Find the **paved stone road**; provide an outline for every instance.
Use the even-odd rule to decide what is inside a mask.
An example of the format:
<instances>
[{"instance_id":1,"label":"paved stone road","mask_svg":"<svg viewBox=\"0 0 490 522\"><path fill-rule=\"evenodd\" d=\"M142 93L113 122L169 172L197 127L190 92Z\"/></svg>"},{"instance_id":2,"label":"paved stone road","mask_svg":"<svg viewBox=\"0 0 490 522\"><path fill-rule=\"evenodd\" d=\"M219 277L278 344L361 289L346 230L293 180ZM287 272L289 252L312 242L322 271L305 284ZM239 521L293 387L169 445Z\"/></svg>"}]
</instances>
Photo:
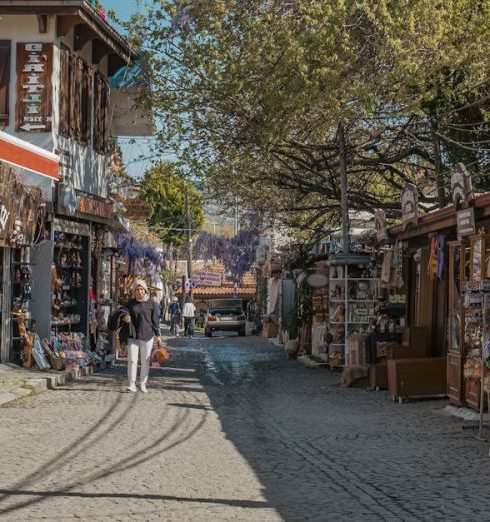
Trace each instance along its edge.
<instances>
[{"instance_id":1,"label":"paved stone road","mask_svg":"<svg viewBox=\"0 0 490 522\"><path fill-rule=\"evenodd\" d=\"M323 370L311 370L284 359L283 354L261 338L220 338L172 341L172 362L167 368L154 370L149 394L123 393L125 367L117 367L55 391L20 401L0 411L0 520L183 521L425 521L429 520L490 521L489 485L490 467L486 445L475 441L472 433L461 431L461 421L440 415L445 402L423 402L401 405L391 404L386 394L334 387L335 377Z\"/></svg>"}]
</instances>

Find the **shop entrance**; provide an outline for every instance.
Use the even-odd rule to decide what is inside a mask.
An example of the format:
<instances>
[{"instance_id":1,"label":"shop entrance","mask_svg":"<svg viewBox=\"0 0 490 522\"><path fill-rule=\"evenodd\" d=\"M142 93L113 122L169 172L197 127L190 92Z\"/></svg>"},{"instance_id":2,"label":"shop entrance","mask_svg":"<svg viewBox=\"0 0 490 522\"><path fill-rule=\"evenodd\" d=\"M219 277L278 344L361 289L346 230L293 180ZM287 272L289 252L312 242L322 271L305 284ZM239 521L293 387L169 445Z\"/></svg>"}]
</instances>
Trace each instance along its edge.
<instances>
[{"instance_id":1,"label":"shop entrance","mask_svg":"<svg viewBox=\"0 0 490 522\"><path fill-rule=\"evenodd\" d=\"M0 248L0 330L0 362L3 363L8 362L9 358L10 330L10 295L9 272L10 265L9 260L9 249L4 248Z\"/></svg>"}]
</instances>

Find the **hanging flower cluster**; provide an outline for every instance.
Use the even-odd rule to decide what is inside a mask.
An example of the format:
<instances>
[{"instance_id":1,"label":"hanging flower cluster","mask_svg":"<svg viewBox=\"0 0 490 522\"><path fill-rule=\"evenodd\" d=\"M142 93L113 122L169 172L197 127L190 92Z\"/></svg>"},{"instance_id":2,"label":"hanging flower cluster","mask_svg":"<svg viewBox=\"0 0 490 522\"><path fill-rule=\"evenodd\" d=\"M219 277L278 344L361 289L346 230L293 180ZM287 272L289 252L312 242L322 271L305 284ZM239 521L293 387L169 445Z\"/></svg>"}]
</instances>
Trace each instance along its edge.
<instances>
[{"instance_id":1,"label":"hanging flower cluster","mask_svg":"<svg viewBox=\"0 0 490 522\"><path fill-rule=\"evenodd\" d=\"M222 262L226 273L233 283L240 284L245 273L250 270L255 261L256 251L259 241L258 232L254 229L242 229L236 236L229 238L215 235L203 232L197 237L195 245L195 254L200 257L206 260L216 259Z\"/></svg>"},{"instance_id":2,"label":"hanging flower cluster","mask_svg":"<svg viewBox=\"0 0 490 522\"><path fill-rule=\"evenodd\" d=\"M120 256L128 259L133 262L131 270L131 275L138 277L149 277L154 285L158 284L160 274L165 268L165 260L163 254L150 245L144 245L137 240L130 234L120 234L117 241Z\"/></svg>"},{"instance_id":3,"label":"hanging flower cluster","mask_svg":"<svg viewBox=\"0 0 490 522\"><path fill-rule=\"evenodd\" d=\"M130 234L119 234L117 242L118 248L121 256L126 257L131 260L146 259L156 266L164 266L164 258L163 254L150 245L144 245L137 240Z\"/></svg>"}]
</instances>

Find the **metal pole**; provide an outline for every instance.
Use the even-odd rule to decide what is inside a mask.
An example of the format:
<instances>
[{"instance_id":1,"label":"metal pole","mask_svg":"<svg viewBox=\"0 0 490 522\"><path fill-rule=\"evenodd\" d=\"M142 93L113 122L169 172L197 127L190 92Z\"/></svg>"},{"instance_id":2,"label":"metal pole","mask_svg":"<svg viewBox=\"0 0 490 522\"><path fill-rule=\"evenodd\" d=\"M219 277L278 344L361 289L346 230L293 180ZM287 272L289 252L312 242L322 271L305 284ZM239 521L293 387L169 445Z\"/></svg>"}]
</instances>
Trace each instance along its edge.
<instances>
[{"instance_id":1,"label":"metal pole","mask_svg":"<svg viewBox=\"0 0 490 522\"><path fill-rule=\"evenodd\" d=\"M338 131L339 146L340 166L340 177L341 199L342 236L343 253L346 257L350 252L349 221L348 206L348 199L347 195L348 191L347 176L347 156L345 142L344 128L342 124L339 124Z\"/></svg>"},{"instance_id":2,"label":"metal pole","mask_svg":"<svg viewBox=\"0 0 490 522\"><path fill-rule=\"evenodd\" d=\"M188 188L186 184L185 193L186 221L187 237L187 275L189 280L193 279L192 278L192 220L190 210L188 192ZM191 300L193 297L193 290L194 289L190 288L190 294Z\"/></svg>"}]
</instances>

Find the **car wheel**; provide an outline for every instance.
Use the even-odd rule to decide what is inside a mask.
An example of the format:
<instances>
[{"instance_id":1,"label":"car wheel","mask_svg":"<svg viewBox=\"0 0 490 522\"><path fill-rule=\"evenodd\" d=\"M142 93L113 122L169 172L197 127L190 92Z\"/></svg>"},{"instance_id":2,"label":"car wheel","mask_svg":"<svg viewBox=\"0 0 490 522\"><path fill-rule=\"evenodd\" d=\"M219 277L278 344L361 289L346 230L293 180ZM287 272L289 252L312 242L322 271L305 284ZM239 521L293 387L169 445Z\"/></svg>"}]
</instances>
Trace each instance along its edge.
<instances>
[{"instance_id":1,"label":"car wheel","mask_svg":"<svg viewBox=\"0 0 490 522\"><path fill-rule=\"evenodd\" d=\"M246 334L246 333L244 329L240 330L239 331L239 336L245 336Z\"/></svg>"},{"instance_id":2,"label":"car wheel","mask_svg":"<svg viewBox=\"0 0 490 522\"><path fill-rule=\"evenodd\" d=\"M212 331L205 330L205 336L208 337L212 337Z\"/></svg>"}]
</instances>

